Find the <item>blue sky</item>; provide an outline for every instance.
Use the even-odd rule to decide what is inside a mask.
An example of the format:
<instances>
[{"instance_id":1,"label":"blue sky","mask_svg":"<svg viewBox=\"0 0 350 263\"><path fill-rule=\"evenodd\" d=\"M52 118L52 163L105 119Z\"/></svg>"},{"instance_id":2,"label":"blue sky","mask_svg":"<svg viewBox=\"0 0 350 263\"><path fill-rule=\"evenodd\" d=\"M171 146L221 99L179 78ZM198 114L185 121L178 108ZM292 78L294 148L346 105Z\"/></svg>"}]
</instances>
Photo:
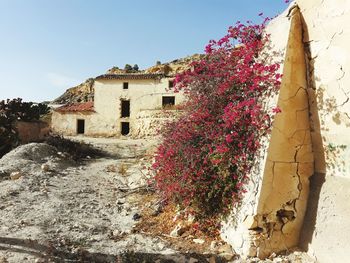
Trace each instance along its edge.
<instances>
[{"instance_id":1,"label":"blue sky","mask_svg":"<svg viewBox=\"0 0 350 263\"><path fill-rule=\"evenodd\" d=\"M237 21L258 20L258 15L261 11L268 16L275 16L287 7L283 0L159 0L18 0L0 0L0 99L21 97L29 101L51 100L62 94L66 89L87 79L103 73L113 66L123 67L126 63L139 65L141 69L154 65L157 60L164 62L196 53L202 53L209 39L216 39L224 35L228 27Z\"/></svg>"}]
</instances>

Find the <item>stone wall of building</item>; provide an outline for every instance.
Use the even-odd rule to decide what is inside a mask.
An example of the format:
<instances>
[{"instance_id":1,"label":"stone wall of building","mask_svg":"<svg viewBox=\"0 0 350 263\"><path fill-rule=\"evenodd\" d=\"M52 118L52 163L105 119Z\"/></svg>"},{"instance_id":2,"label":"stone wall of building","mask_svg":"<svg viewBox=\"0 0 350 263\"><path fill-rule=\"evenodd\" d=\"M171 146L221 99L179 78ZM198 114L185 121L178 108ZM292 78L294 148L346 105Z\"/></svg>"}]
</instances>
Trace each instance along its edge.
<instances>
[{"instance_id":1,"label":"stone wall of building","mask_svg":"<svg viewBox=\"0 0 350 263\"><path fill-rule=\"evenodd\" d=\"M81 113L77 112L73 113L69 112L67 113L63 113L55 111L53 111L51 124L51 128L52 130L55 134L72 136L77 135L77 121L81 119L85 121L85 135L92 136L96 134L91 131L95 131L95 127L99 125L94 119L93 113L87 112L89 113Z\"/></svg>"},{"instance_id":2,"label":"stone wall of building","mask_svg":"<svg viewBox=\"0 0 350 263\"><path fill-rule=\"evenodd\" d=\"M38 121L25 122L23 121L19 121L17 122L16 123L16 129L17 129L20 142L24 144L27 143L31 142L35 142L44 140L47 135L48 135L50 131L50 127L49 126L46 122Z\"/></svg>"},{"instance_id":3,"label":"stone wall of building","mask_svg":"<svg viewBox=\"0 0 350 263\"><path fill-rule=\"evenodd\" d=\"M96 122L99 123L100 127L96 127L96 133L112 132L116 132L116 136L120 136L120 129L119 129L121 122L130 122L130 136L136 136L140 131L138 130L140 126L136 123L139 116L139 112L150 110L158 110L162 109L162 96L175 96L175 105L177 105L184 101L185 97L182 93L174 93L173 90L169 90L169 78L163 78L159 79L133 80L99 80L95 81L95 100L94 105ZM121 117L121 100L126 100L130 101L130 117ZM123 82L128 82L128 89L123 89Z\"/></svg>"},{"instance_id":4,"label":"stone wall of building","mask_svg":"<svg viewBox=\"0 0 350 263\"><path fill-rule=\"evenodd\" d=\"M151 137L159 135L161 128L168 122L175 119L181 112L176 110L144 110L139 112L136 116L135 121L135 127L133 131L133 137L138 138L142 138Z\"/></svg>"},{"instance_id":5,"label":"stone wall of building","mask_svg":"<svg viewBox=\"0 0 350 263\"><path fill-rule=\"evenodd\" d=\"M175 106L181 103L186 99L183 93L174 93L169 87L170 78L142 79L133 79L99 79L94 81L94 104L93 111L87 112L82 111L64 112L54 111L52 118L52 128L55 133L66 135L77 135L77 123L78 119L85 120L85 130L84 134L88 136L115 137L121 137L122 123L129 123L129 127L130 131L128 135L132 137L136 137L150 135L155 133L154 126L160 119L157 112L161 112L163 101L163 97L174 97ZM122 101L129 101L130 105L129 110L129 116L122 116ZM153 117L146 115L153 110L155 114ZM128 83L126 90L123 86L124 81Z\"/></svg>"}]
</instances>

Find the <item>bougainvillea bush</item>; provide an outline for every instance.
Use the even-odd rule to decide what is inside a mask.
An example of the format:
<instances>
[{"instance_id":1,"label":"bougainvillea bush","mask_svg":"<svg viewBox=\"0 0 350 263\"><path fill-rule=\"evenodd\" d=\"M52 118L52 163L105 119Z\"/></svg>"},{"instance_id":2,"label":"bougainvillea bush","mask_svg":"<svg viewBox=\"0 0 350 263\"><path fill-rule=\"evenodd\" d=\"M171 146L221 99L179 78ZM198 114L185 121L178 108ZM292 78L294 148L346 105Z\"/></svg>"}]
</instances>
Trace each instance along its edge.
<instances>
[{"instance_id":1,"label":"bougainvillea bush","mask_svg":"<svg viewBox=\"0 0 350 263\"><path fill-rule=\"evenodd\" d=\"M185 106L185 113L177 120L165 126L162 133L163 141L156 153L153 168L155 172L155 182L157 187L163 195L181 205L190 207L201 216L227 215L233 206L242 196L245 191L244 184L248 177L258 150L260 146L261 137L270 130L272 110L266 109L266 98L278 89L281 75L277 73L279 64L268 64L264 51L269 37L263 33L267 19L260 25L255 25L249 22L245 24L238 23L233 27L229 28L227 35L217 41L211 40L206 47L206 56L201 60L192 63L191 69L176 76L176 89L184 91L187 95L188 100Z\"/></svg>"}]
</instances>

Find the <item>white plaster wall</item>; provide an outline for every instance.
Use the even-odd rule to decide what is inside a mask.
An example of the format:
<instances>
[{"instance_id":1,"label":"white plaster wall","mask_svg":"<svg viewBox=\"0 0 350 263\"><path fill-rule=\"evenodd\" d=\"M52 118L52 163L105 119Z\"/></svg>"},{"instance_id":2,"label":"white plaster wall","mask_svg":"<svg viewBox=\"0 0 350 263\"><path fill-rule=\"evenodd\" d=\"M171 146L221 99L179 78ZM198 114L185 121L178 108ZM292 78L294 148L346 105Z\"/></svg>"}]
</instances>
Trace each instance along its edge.
<instances>
[{"instance_id":1,"label":"white plaster wall","mask_svg":"<svg viewBox=\"0 0 350 263\"><path fill-rule=\"evenodd\" d=\"M140 111L147 110L162 109L162 96L175 96L175 105L179 104L184 101L185 97L182 93L175 93L167 88L169 79L165 78L158 80L96 80L94 85L95 91L95 97L94 108L96 112L93 117L93 122L99 125L94 125L92 133L99 134L120 135L120 122L125 121L130 122L131 136L135 135L137 125L136 121L136 117ZM130 100L130 118L121 118L121 99ZM128 82L129 85L128 89L123 89L123 82Z\"/></svg>"},{"instance_id":2,"label":"white plaster wall","mask_svg":"<svg viewBox=\"0 0 350 263\"><path fill-rule=\"evenodd\" d=\"M350 208L349 204L350 192L350 105L349 97L350 91L350 0L297 0L305 21L307 33L304 37L304 42L310 44L311 60L310 74L314 77L312 81L316 92L317 105L320 122L320 130L323 140L326 166L322 167L321 162L314 163L317 173L313 179L313 192L311 197L304 232L315 230L309 235L304 236L303 245L321 262L347 262L350 249L349 239L350 233Z\"/></svg>"},{"instance_id":3,"label":"white plaster wall","mask_svg":"<svg viewBox=\"0 0 350 263\"><path fill-rule=\"evenodd\" d=\"M318 262L347 262L350 249L350 207L349 203L350 195L350 90L350 0L296 0L301 10L306 26L304 34L305 48L309 50L310 67L308 71L311 78L309 82L309 101L311 109L311 121L315 158L315 174L311 180L311 192L300 245L312 255L316 257ZM251 216L255 214L256 208L256 200L258 196L263 168L259 172L252 174L252 183L248 185L248 196L244 199L243 208L230 223L230 228L227 223L223 229L223 237L230 242L237 251L249 255L249 251L243 251L250 246L243 242L248 239L245 224L249 226ZM286 11L276 18L268 25L267 30L271 35L271 44L270 55L277 61L283 59L290 25ZM320 133L322 138L318 139Z\"/></svg>"},{"instance_id":4,"label":"white plaster wall","mask_svg":"<svg viewBox=\"0 0 350 263\"><path fill-rule=\"evenodd\" d=\"M57 134L73 136L71 135L77 135L77 120L80 119L84 119L85 121L85 135L89 135L89 131L91 131L93 127L94 124L93 117L92 113L83 114L81 113L61 113L53 111L52 118L51 127L52 131Z\"/></svg>"},{"instance_id":5,"label":"white plaster wall","mask_svg":"<svg viewBox=\"0 0 350 263\"><path fill-rule=\"evenodd\" d=\"M304 41L310 43L311 55L311 63L313 67L314 83L316 89L318 110L321 124L321 132L324 139L324 144L326 153L327 169L327 175L344 176L350 179L350 162L348 162L350 155L350 103L349 99L350 89L350 29L349 25L350 21L350 0L298 0L297 2L300 7L307 26L308 34L305 35Z\"/></svg>"},{"instance_id":6,"label":"white plaster wall","mask_svg":"<svg viewBox=\"0 0 350 263\"><path fill-rule=\"evenodd\" d=\"M315 112L311 112L312 134L314 142L315 164L316 175L311 179L311 192L300 245L312 255L316 257L318 262L347 262L350 249L349 239L350 235L350 137L350 103L349 99L350 91L350 0L296 0L301 10L306 25L304 37L305 48L309 50L310 67L309 71L310 77L310 108L316 108ZM246 242L249 238L247 230L251 222L251 218L256 212L256 201L259 196L263 167L260 161L260 172L252 173L247 195L244 199L242 209L235 212L235 216L223 228L223 237L231 243L236 251L247 255L251 252ZM288 9L272 21L267 28L272 43L270 53L274 61L280 61L284 58L290 24L288 17ZM323 138L317 140L319 132ZM323 157L325 157L326 165L324 163ZM261 160L265 158L263 153Z\"/></svg>"}]
</instances>

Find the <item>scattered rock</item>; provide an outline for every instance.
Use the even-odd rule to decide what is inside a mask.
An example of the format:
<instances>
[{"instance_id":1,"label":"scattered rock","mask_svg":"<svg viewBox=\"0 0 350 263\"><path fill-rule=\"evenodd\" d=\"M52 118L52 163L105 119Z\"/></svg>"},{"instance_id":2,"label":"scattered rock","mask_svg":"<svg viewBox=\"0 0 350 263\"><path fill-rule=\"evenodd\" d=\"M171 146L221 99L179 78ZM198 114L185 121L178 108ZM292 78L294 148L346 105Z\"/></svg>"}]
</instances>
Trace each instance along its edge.
<instances>
[{"instance_id":1,"label":"scattered rock","mask_svg":"<svg viewBox=\"0 0 350 263\"><path fill-rule=\"evenodd\" d=\"M120 231L117 229L113 231L112 235L116 237L120 236L121 235L121 231Z\"/></svg>"},{"instance_id":2,"label":"scattered rock","mask_svg":"<svg viewBox=\"0 0 350 263\"><path fill-rule=\"evenodd\" d=\"M183 233L181 230L182 230L182 226L181 223L178 223L174 229L170 232L170 236L175 237L177 237L181 235L180 233L182 232Z\"/></svg>"},{"instance_id":3,"label":"scattered rock","mask_svg":"<svg viewBox=\"0 0 350 263\"><path fill-rule=\"evenodd\" d=\"M227 261L231 261L233 259L235 255L231 253L220 253L219 256L226 259Z\"/></svg>"},{"instance_id":4,"label":"scattered rock","mask_svg":"<svg viewBox=\"0 0 350 263\"><path fill-rule=\"evenodd\" d=\"M219 246L217 250L219 254L220 253L234 253L232 247L228 244L226 242L226 244Z\"/></svg>"},{"instance_id":5,"label":"scattered rock","mask_svg":"<svg viewBox=\"0 0 350 263\"><path fill-rule=\"evenodd\" d=\"M219 245L217 241L212 241L210 245L210 248L212 251L217 249Z\"/></svg>"},{"instance_id":6,"label":"scattered rock","mask_svg":"<svg viewBox=\"0 0 350 263\"><path fill-rule=\"evenodd\" d=\"M269 259L273 259L277 256L276 253L272 253L269 258Z\"/></svg>"},{"instance_id":7,"label":"scattered rock","mask_svg":"<svg viewBox=\"0 0 350 263\"><path fill-rule=\"evenodd\" d=\"M191 214L189 214L187 220L189 224L192 224L195 220L195 215Z\"/></svg>"},{"instance_id":8,"label":"scattered rock","mask_svg":"<svg viewBox=\"0 0 350 263\"><path fill-rule=\"evenodd\" d=\"M138 220L142 217L140 214L136 213L133 215L133 220L137 221Z\"/></svg>"},{"instance_id":9,"label":"scattered rock","mask_svg":"<svg viewBox=\"0 0 350 263\"><path fill-rule=\"evenodd\" d=\"M157 202L154 206L153 208L154 212L153 211L152 216L157 216L161 213L163 212L163 208L164 206L163 202Z\"/></svg>"},{"instance_id":10,"label":"scattered rock","mask_svg":"<svg viewBox=\"0 0 350 263\"><path fill-rule=\"evenodd\" d=\"M50 166L47 164L42 164L41 166L41 170L45 172L48 172L50 170Z\"/></svg>"},{"instance_id":11,"label":"scattered rock","mask_svg":"<svg viewBox=\"0 0 350 263\"><path fill-rule=\"evenodd\" d=\"M205 242L205 240L201 239L193 239L192 241L195 243L200 244L204 244Z\"/></svg>"},{"instance_id":12,"label":"scattered rock","mask_svg":"<svg viewBox=\"0 0 350 263\"><path fill-rule=\"evenodd\" d=\"M23 176L21 172L17 171L16 172L12 172L10 175L10 179L12 180L16 180Z\"/></svg>"},{"instance_id":13,"label":"scattered rock","mask_svg":"<svg viewBox=\"0 0 350 263\"><path fill-rule=\"evenodd\" d=\"M120 205L125 203L126 201L126 199L124 198L120 198L117 200L117 204Z\"/></svg>"}]
</instances>

